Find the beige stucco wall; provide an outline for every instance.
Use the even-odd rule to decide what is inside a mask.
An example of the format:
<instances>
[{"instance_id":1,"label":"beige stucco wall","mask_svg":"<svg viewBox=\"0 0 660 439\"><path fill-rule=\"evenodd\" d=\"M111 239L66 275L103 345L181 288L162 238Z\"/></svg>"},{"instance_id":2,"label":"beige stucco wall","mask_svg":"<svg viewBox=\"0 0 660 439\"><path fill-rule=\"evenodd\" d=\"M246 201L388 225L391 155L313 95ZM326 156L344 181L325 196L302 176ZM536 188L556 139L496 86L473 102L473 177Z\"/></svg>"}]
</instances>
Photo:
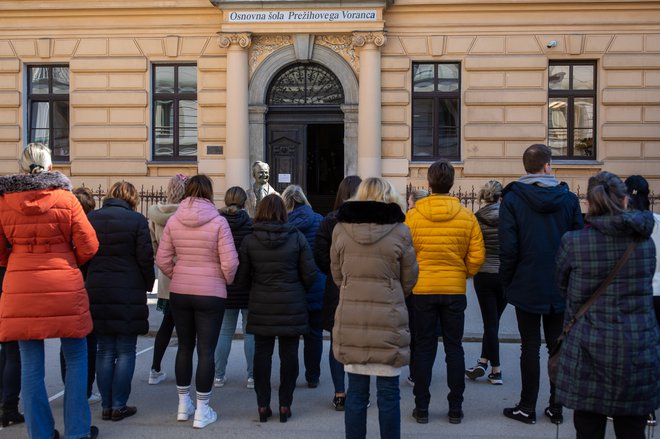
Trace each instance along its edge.
<instances>
[{"instance_id":1,"label":"beige stucco wall","mask_svg":"<svg viewBox=\"0 0 660 439\"><path fill-rule=\"evenodd\" d=\"M423 186L428 163L411 163L411 69L413 61L459 61L462 67L461 154L457 184L465 188L495 177L507 183L523 172L520 155L528 144L547 141L547 67L549 60L597 60L597 160L589 162L554 163L557 174L574 188L585 188L589 175L602 169L625 176L637 172L648 177L656 193L660 193L660 2L646 0L622 2L573 1L543 2L443 0L433 1L401 0L388 7L383 14L388 41L381 49L382 125L382 172L402 189L407 182ZM70 67L71 163L57 166L75 182L105 186L122 177L138 185L159 186L175 173L208 173L215 179L218 195L225 190L223 156L206 155L207 145L226 145L227 86L232 82L227 76L226 49L219 47L216 34L222 28L222 13L207 0L137 1L128 2L59 0L51 2L48 10L41 1L0 1L0 173L17 172L16 158L24 142L25 64L67 63ZM189 164L150 163L150 65L157 62L196 62L198 67L198 162ZM300 32L327 31L326 25L300 27ZM359 75L359 51L355 52L354 72ZM557 40L556 48L545 47L550 40ZM263 61L251 56L251 62Z\"/></svg>"}]
</instances>

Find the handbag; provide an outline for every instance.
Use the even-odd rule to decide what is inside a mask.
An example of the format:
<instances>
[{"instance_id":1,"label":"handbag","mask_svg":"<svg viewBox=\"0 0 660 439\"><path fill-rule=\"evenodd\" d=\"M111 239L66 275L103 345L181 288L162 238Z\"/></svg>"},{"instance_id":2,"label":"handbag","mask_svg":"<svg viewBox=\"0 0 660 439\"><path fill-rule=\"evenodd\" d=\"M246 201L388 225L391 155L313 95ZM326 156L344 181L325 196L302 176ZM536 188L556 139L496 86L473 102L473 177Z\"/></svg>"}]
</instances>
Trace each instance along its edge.
<instances>
[{"instance_id":1,"label":"handbag","mask_svg":"<svg viewBox=\"0 0 660 439\"><path fill-rule=\"evenodd\" d=\"M583 316L614 279L628 259L637 245L638 241L632 241L629 245L624 253L607 277L598 287L592 295L579 309L570 321L564 327L562 333L558 338L550 350L548 360L548 371L550 382L555 384L558 368L562 343L578 319Z\"/></svg>"}]
</instances>

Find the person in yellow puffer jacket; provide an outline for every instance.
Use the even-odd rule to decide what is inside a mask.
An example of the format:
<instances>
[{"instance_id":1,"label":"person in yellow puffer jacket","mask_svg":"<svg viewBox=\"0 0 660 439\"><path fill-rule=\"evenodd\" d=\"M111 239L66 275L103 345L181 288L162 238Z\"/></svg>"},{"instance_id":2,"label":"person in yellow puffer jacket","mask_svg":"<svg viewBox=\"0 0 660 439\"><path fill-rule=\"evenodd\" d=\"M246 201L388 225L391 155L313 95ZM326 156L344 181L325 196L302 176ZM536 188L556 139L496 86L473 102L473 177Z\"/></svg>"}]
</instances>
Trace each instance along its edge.
<instances>
[{"instance_id":1,"label":"person in yellow puffer jacket","mask_svg":"<svg viewBox=\"0 0 660 439\"><path fill-rule=\"evenodd\" d=\"M448 415L450 423L459 424L463 416L462 405L465 386L464 375L465 362L462 341L464 329L464 312L466 308L466 278L476 275L485 258L485 248L479 224L473 213L462 205L458 199L448 195L454 181L454 168L447 160L440 160L430 165L427 176L432 195L418 201L414 209L407 212L405 224L410 228L419 267L418 281L413 290L415 347L413 366L415 405L413 416L418 423L427 423L430 398L429 388L437 349L436 327L439 320L442 331L447 367L447 383L450 390L448 396L449 408Z\"/></svg>"}]
</instances>

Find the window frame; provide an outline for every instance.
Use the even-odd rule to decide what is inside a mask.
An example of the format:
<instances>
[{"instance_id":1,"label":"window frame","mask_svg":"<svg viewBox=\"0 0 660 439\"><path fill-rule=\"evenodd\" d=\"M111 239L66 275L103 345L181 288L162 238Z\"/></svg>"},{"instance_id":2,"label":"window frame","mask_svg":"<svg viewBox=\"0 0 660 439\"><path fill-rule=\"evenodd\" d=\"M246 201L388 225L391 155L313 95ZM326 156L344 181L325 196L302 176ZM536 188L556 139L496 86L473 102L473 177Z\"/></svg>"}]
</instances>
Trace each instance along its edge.
<instances>
[{"instance_id":1,"label":"window frame","mask_svg":"<svg viewBox=\"0 0 660 439\"><path fill-rule=\"evenodd\" d=\"M199 159L197 153L193 156L179 156L179 101L195 100L197 108L197 116L199 115L198 90L198 76L195 82L196 90L194 93L190 92L178 92L179 67L195 67L198 74L197 63L153 63L151 71L152 90L151 97L151 158L153 162L195 162ZM171 157L167 156L160 156L156 155L156 101L169 100L173 101L173 130L172 137L173 141L172 146L173 152ZM158 93L155 91L156 87L156 72L159 67L174 67L174 80L172 93ZM197 151L199 151L199 128L197 125Z\"/></svg>"},{"instance_id":2,"label":"window frame","mask_svg":"<svg viewBox=\"0 0 660 439\"><path fill-rule=\"evenodd\" d=\"M44 102L48 103L48 127L49 137L48 146L52 153L52 161L56 163L65 163L70 161L71 135L71 121L70 102L71 86L70 75L68 84L69 88L68 93L53 93L53 76L52 72L54 68L66 68L70 72L70 68L68 64L56 63L54 64L32 64L26 65L26 87L27 91L26 95L27 101L26 109L27 123L27 143L34 143L33 130L38 128L33 128L32 123L32 104L36 102ZM69 108L68 117L68 125L67 129L68 139L69 155L56 155L53 143L54 139L54 102L67 102ZM48 79L48 93L44 93L32 94L32 75L31 73L33 68L47 68L49 72Z\"/></svg>"},{"instance_id":3,"label":"window frame","mask_svg":"<svg viewBox=\"0 0 660 439\"><path fill-rule=\"evenodd\" d=\"M458 61L445 61L441 62L427 61L418 61L412 63L411 70L411 93L412 97L411 106L411 162L424 162L435 161L441 159L447 159L451 161L461 161L461 138L462 134L461 130L462 96L462 64ZM434 71L433 81L435 89L439 78L438 73L440 65L456 65L458 74L457 80L458 84L457 90L448 92L444 91L415 92L414 75L414 70L416 65L434 65ZM433 103L433 133L432 152L431 156L419 156L415 154L415 128L414 113L415 99L432 99ZM457 148L456 154L451 156L442 156L438 154L439 147L439 143L440 103L443 100L457 101L456 129Z\"/></svg>"},{"instance_id":4,"label":"window frame","mask_svg":"<svg viewBox=\"0 0 660 439\"><path fill-rule=\"evenodd\" d=\"M573 160L590 161L597 160L597 148L598 144L597 129L597 112L598 106L597 102L598 92L597 75L598 77L598 66L596 60L550 60L548 66L547 84L548 90L548 96L546 107L548 110L548 115L546 119L548 145L550 138L550 118L551 113L549 108L550 100L563 98L567 100L566 127L567 134L566 155L553 155L553 160ZM592 144L592 155L575 155L575 98L589 98L593 99ZM589 90L573 89L573 66L593 66L593 88ZM550 89L550 66L569 66L569 89L565 90L556 90Z\"/></svg>"}]
</instances>

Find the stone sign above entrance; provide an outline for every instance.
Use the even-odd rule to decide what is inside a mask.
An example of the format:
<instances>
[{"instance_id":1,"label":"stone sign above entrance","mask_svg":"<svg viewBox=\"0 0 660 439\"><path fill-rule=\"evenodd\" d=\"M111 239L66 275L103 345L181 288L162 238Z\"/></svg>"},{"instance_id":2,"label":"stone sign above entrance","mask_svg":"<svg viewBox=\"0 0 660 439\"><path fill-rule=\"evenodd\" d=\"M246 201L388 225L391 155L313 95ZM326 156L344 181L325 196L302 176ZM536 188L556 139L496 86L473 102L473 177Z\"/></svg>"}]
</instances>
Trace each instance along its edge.
<instances>
[{"instance_id":1,"label":"stone sign above entrance","mask_svg":"<svg viewBox=\"0 0 660 439\"><path fill-rule=\"evenodd\" d=\"M293 10L291 11L226 11L227 21L231 23L260 23L303 22L326 22L375 21L379 18L376 10Z\"/></svg>"}]
</instances>

